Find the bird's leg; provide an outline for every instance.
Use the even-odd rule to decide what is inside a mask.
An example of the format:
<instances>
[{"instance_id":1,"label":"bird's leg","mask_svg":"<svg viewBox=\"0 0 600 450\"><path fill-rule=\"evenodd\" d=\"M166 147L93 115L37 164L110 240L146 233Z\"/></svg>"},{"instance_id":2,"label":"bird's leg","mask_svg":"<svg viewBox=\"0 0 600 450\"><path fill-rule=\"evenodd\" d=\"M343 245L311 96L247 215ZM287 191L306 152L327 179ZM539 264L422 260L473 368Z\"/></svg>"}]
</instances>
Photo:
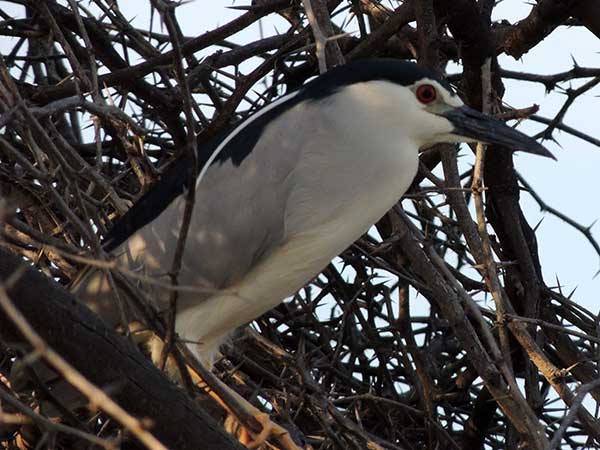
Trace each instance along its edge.
<instances>
[{"instance_id":1,"label":"bird's leg","mask_svg":"<svg viewBox=\"0 0 600 450\"><path fill-rule=\"evenodd\" d=\"M224 383L209 370L203 366L185 344L178 343L177 348L185 357L187 364L187 371L195 384L209 395L229 414L235 417L242 426L238 438L246 446L251 449L255 449L269 441L274 442L281 450L303 450L293 440L287 430L271 420L269 415L261 411ZM158 362L164 346L164 342L157 334L138 322L132 322L129 326L129 330L136 344L145 347L154 363ZM182 381L181 376L177 376L176 366L172 357L167 357L167 372L177 382Z\"/></svg>"},{"instance_id":2,"label":"bird's leg","mask_svg":"<svg viewBox=\"0 0 600 450\"><path fill-rule=\"evenodd\" d=\"M242 425L245 430L240 434L240 441L253 450L268 441L274 441L281 450L303 450L293 440L287 430L271 420L269 415L261 411L224 383L209 370L202 366L194 357L186 359L192 363L187 367L191 377L229 413L234 416ZM191 352L187 347L179 345L180 350L187 355Z\"/></svg>"}]
</instances>

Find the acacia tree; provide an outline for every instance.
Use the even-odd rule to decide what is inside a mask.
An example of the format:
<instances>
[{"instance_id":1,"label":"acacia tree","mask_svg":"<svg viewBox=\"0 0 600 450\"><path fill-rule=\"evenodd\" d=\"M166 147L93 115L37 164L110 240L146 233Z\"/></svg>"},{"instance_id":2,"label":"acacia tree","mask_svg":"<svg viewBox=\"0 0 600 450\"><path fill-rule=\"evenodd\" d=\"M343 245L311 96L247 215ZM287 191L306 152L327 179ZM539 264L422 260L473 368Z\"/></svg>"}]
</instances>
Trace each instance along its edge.
<instances>
[{"instance_id":1,"label":"acacia tree","mask_svg":"<svg viewBox=\"0 0 600 450\"><path fill-rule=\"evenodd\" d=\"M136 29L114 0L12 0L0 9L3 56L0 60L0 350L0 444L4 449L75 448L239 448L216 424L222 416L188 379L178 389L155 369L129 340L120 337L63 290L86 265L100 266L118 281L129 278L102 250L101 240L114 222L179 158L194 156L208 139L329 67L352 60L376 56L409 59L443 74L449 62L457 62L462 70L448 77L467 104L506 120L535 120L546 125L540 136L551 138L558 129L600 146L598 139L562 123L567 110L600 83L600 68L575 67L565 73L543 74L504 70L496 60L502 53L518 59L561 25L584 27L600 38L600 3L596 1L541 0L517 23L491 22L494 0L407 0L386 5L375 0L255 0L251 6L238 6L237 18L199 36L184 36L175 17L178 4L165 0L148 1L158 26ZM316 448L463 449L504 448L598 448L600 437L595 405L600 399L597 362L598 316L543 280L536 236L520 203L520 193L527 190L541 206L580 231L600 255L590 230L545 204L516 171L511 152L477 146L460 149L438 146L422 154L419 173L405 199L306 288L241 331L216 366L218 376L272 415L301 444ZM544 83L548 90L563 89L568 81L578 81L555 118L538 117L536 105L514 110L502 103L505 79ZM263 19L274 15L284 18L289 29L241 45L232 43L231 36ZM169 314L149 312L156 333L175 345ZM179 363L191 363L173 344L172 350ZM75 401L66 381L85 395ZM412 311L417 295L426 313ZM144 305L144 298L131 290L137 304ZM355 23L359 33L345 33ZM200 15L205 5L194 5Z\"/></svg>"}]
</instances>

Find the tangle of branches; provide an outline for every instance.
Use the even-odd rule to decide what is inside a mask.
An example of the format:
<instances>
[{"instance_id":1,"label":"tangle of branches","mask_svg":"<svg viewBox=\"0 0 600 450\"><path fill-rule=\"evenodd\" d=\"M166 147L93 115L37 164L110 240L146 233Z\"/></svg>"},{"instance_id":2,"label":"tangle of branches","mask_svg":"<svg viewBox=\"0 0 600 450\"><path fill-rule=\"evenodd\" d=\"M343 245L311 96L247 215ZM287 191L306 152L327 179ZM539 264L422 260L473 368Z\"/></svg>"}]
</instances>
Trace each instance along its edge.
<instances>
[{"instance_id":1,"label":"tangle of branches","mask_svg":"<svg viewBox=\"0 0 600 450\"><path fill-rule=\"evenodd\" d=\"M113 265L100 244L107 231L191 145L200 149L209 138L335 64L376 56L409 59L443 74L451 61L462 69L448 77L465 103L505 120L533 120L545 126L539 137L553 139L557 129L600 147L600 140L562 122L568 110L600 83L600 68L577 66L559 74L516 72L500 68L496 58L503 54L519 59L561 26L585 27L600 39L600 5L593 1L539 0L519 22L491 21L494 0L413 0L382 2L375 0L259 0L232 5L237 17L200 35L183 35L177 19L178 7L202 15L208 6L202 0L185 6L168 0L137 1L152 12L149 27L138 27L115 0L8 0L0 6L0 449L159 448L240 448L212 425L223 418L198 387L183 379L178 388L157 372L126 336L122 340L57 286L68 286L90 263L113 273L115 279L133 276ZM600 331L598 314L543 279L536 235L520 205L520 192L528 191L543 210L575 228L600 256L600 249L590 229L545 203L516 170L510 152L467 145L461 149L437 147L423 153L418 176L406 197L364 236L333 262L308 286L240 332L226 345L215 369L218 376L286 428L300 445L317 449L547 449L600 447L598 350ZM563 90L565 103L554 117L541 117L535 104L512 109L502 103L506 80L543 84L548 91ZM275 16L288 27L242 44L233 42L237 33ZM169 340L169 318L156 315L156 333Z\"/></svg>"}]
</instances>

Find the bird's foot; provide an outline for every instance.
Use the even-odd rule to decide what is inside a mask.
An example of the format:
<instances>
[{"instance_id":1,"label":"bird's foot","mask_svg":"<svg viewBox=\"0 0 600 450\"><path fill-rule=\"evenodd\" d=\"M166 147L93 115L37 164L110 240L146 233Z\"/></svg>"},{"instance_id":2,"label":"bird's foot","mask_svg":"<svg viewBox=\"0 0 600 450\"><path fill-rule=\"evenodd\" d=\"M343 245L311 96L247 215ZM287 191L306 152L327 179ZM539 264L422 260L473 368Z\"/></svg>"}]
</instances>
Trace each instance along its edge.
<instances>
[{"instance_id":1,"label":"bird's foot","mask_svg":"<svg viewBox=\"0 0 600 450\"><path fill-rule=\"evenodd\" d=\"M248 448L253 449L257 448L268 440L273 439L277 442L281 449L288 450L303 450L293 440L287 430L271 420L268 414L259 412L254 418L256 420L261 424L262 428L261 432L257 435L253 437L253 441L245 444Z\"/></svg>"},{"instance_id":2,"label":"bird's foot","mask_svg":"<svg viewBox=\"0 0 600 450\"><path fill-rule=\"evenodd\" d=\"M188 367L192 379L219 403L238 423L238 440L250 449L256 449L268 443L274 444L276 449L285 450L305 450L294 442L289 431L271 420L270 416L254 406L210 372L200 375L193 368ZM230 432L234 430L230 427L226 427Z\"/></svg>"},{"instance_id":3,"label":"bird's foot","mask_svg":"<svg viewBox=\"0 0 600 450\"><path fill-rule=\"evenodd\" d=\"M252 431L250 427L241 425L237 418L232 414L226 419L225 429L238 437L238 440L248 448L254 450L266 445L272 448L271 444L275 444L277 449L286 450L303 450L303 448L297 445L293 440L287 430L271 420L270 416L266 413L262 412L250 405L251 411L246 411L252 418L261 428L259 432Z\"/></svg>"}]
</instances>

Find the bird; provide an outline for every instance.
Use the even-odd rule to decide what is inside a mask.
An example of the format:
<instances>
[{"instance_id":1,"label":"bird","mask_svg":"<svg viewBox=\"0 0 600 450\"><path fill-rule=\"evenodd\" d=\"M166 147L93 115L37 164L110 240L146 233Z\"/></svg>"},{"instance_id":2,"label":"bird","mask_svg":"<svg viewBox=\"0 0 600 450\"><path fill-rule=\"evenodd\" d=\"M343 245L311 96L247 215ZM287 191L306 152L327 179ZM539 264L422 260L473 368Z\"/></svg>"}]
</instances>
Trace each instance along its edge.
<instances>
[{"instance_id":1,"label":"bird","mask_svg":"<svg viewBox=\"0 0 600 450\"><path fill-rule=\"evenodd\" d=\"M303 287L392 208L409 188L417 172L420 150L441 143L482 142L551 158L553 154L532 138L494 118L468 107L442 77L409 61L375 58L339 65L267 105L234 126L208 146L199 146L195 199L179 276L179 285L199 288L179 291L174 330L204 365L210 367L219 349L234 330L254 320ZM168 275L181 228L190 163L183 158L166 170L161 179L118 220L104 240L103 246L123 267L168 284ZM114 304L114 295L103 271L98 271L77 283L75 290L81 297L94 299L98 312ZM160 311L167 308L170 291L154 284L145 288Z\"/></svg>"}]
</instances>

